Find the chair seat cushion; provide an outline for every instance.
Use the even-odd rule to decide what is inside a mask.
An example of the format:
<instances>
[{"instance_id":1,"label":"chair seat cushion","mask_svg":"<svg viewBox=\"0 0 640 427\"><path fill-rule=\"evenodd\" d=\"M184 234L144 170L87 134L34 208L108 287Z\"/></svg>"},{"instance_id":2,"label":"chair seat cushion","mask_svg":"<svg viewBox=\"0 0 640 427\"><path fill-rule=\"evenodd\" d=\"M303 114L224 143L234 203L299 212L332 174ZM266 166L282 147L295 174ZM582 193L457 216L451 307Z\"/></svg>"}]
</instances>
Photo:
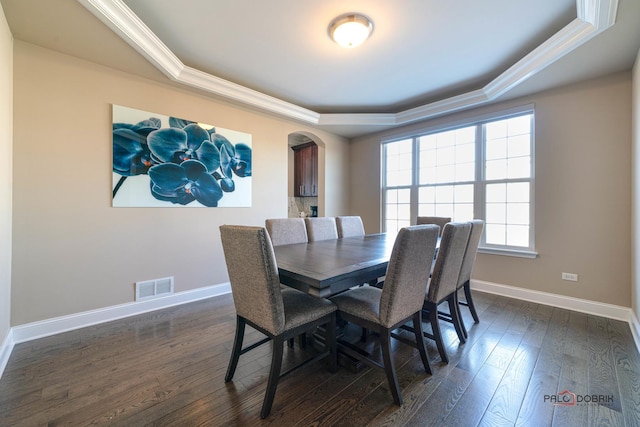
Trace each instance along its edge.
<instances>
[{"instance_id":1,"label":"chair seat cushion","mask_svg":"<svg viewBox=\"0 0 640 427\"><path fill-rule=\"evenodd\" d=\"M314 297L298 290L288 287L282 287L282 296L284 308L285 320L284 330L286 331L321 318L337 310L337 306L327 299Z\"/></svg>"},{"instance_id":2,"label":"chair seat cushion","mask_svg":"<svg viewBox=\"0 0 640 427\"><path fill-rule=\"evenodd\" d=\"M330 299L338 306L338 310L356 317L380 324L380 303L382 290L378 288L370 286L362 286L342 293Z\"/></svg>"}]
</instances>

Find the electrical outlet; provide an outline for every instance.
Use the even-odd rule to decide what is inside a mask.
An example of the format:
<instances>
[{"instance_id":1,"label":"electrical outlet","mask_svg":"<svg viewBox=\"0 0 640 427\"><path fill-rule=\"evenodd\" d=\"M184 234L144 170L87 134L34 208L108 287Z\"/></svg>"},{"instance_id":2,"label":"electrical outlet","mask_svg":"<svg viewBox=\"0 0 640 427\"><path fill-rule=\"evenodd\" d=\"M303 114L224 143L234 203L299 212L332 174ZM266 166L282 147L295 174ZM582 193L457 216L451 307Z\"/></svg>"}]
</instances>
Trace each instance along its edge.
<instances>
[{"instance_id":1,"label":"electrical outlet","mask_svg":"<svg viewBox=\"0 0 640 427\"><path fill-rule=\"evenodd\" d=\"M578 280L578 274L570 273L563 272L561 278L562 276L562 280L572 281L577 282Z\"/></svg>"}]
</instances>

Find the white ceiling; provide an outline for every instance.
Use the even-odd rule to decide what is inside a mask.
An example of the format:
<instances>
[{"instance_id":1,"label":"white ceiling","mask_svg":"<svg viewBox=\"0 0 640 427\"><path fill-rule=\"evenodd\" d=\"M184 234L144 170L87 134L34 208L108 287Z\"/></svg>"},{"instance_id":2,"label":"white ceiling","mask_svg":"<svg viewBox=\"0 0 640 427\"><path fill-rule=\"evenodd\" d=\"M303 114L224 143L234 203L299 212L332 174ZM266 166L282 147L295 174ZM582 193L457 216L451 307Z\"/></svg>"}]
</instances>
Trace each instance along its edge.
<instances>
[{"instance_id":1,"label":"white ceiling","mask_svg":"<svg viewBox=\"0 0 640 427\"><path fill-rule=\"evenodd\" d=\"M162 80L320 127L351 137L557 86L631 68L640 48L640 0L460 0L456 1L428 0L277 0L268 2L253 0L56 0L0 0L14 38L157 80ZM331 19L346 12L361 12L374 20L374 30L370 39L357 49L343 49L330 40L327 31Z\"/></svg>"},{"instance_id":2,"label":"white ceiling","mask_svg":"<svg viewBox=\"0 0 640 427\"><path fill-rule=\"evenodd\" d=\"M321 0L311 1L289 0L271 1L239 0L220 2L193 0L125 0L124 2L184 64L321 113L348 112L387 112L406 108L444 92L458 91L461 86L477 86L488 81L576 18L575 0L500 1L461 1L456 8L441 0L424 0L393 2L386 0ZM374 30L370 39L358 49L343 49L328 37L328 25L335 16L355 10L374 20Z\"/></svg>"}]
</instances>

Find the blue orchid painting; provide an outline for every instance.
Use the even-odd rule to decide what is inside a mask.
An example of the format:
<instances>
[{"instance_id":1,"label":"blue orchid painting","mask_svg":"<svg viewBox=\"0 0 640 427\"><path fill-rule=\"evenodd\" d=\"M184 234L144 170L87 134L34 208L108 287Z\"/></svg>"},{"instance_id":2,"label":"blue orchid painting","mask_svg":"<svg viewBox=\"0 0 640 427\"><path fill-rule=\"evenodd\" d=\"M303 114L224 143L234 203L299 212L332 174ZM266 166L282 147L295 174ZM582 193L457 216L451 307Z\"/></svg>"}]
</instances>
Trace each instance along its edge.
<instances>
[{"instance_id":1,"label":"blue orchid painting","mask_svg":"<svg viewBox=\"0 0 640 427\"><path fill-rule=\"evenodd\" d=\"M252 164L251 134L223 129L173 117L168 117L120 106L113 105L113 171L114 177L113 206L202 206L209 207L232 206L248 207L251 203L251 186Z\"/></svg>"}]
</instances>

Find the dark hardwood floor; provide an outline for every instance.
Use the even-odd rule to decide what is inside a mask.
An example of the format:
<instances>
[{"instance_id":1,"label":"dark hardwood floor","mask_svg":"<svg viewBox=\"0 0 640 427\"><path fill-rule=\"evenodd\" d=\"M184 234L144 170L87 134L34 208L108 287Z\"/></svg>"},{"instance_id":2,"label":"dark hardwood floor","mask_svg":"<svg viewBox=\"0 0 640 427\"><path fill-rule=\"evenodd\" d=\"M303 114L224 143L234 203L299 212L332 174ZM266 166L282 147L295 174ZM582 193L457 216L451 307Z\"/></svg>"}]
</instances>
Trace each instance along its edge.
<instances>
[{"instance_id":1,"label":"dark hardwood floor","mask_svg":"<svg viewBox=\"0 0 640 427\"><path fill-rule=\"evenodd\" d=\"M573 426L640 426L640 359L627 323L477 292L473 295L482 321L474 325L467 309L462 308L470 339L460 346L451 324L442 323L451 363L441 363L433 341L427 341L434 375L425 374L417 350L396 342L395 362L405 405L394 406L383 371L367 368L356 374L344 368L331 375L324 361L304 368L280 382L270 417L261 421L259 415L269 369L271 343L241 356L233 383L223 383L236 323L232 299L228 295L129 318L16 345L0 382L0 426L115 425L119 426L322 425L351 426ZM566 390L575 394L576 405L556 405L548 400ZM296 347L285 351L285 365L301 360L309 350ZM248 327L248 343L262 336ZM361 331L348 327L346 334L356 339ZM379 356L379 349L372 343L362 345Z\"/></svg>"}]
</instances>

